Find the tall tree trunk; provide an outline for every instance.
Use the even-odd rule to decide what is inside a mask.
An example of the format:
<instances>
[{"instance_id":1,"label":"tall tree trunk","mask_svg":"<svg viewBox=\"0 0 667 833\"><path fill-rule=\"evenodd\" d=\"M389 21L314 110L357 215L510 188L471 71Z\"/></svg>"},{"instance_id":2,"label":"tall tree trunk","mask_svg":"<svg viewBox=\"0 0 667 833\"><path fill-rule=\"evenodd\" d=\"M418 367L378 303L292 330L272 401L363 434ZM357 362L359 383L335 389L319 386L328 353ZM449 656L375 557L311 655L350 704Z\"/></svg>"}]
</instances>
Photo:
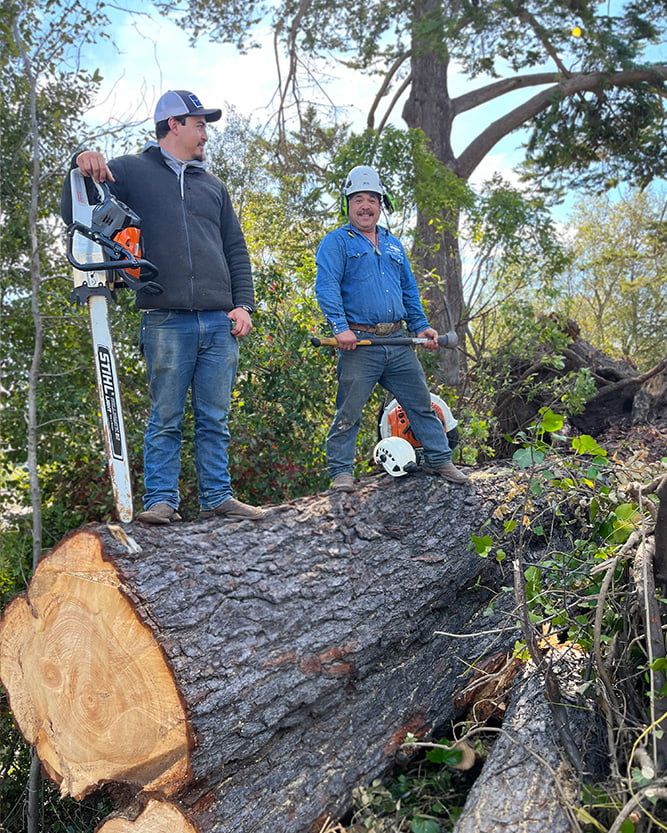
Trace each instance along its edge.
<instances>
[{"instance_id":1,"label":"tall tree trunk","mask_svg":"<svg viewBox=\"0 0 667 833\"><path fill-rule=\"evenodd\" d=\"M29 377L27 400L28 445L27 455L32 515L32 564L35 569L42 552L42 518L41 495L37 465L38 433L37 388L40 376L43 346L43 325L40 308L41 270L39 251L38 219L38 205L41 170L40 135L37 114L37 81L32 70L31 62L23 43L16 16L12 21L13 36L19 51L25 73L30 82L30 132L29 141L32 151L32 173L29 209L31 295L31 307L34 330L34 345ZM38 833L41 806L41 773L39 761L34 751L32 751L27 793L26 828L27 833Z\"/></svg>"},{"instance_id":2,"label":"tall tree trunk","mask_svg":"<svg viewBox=\"0 0 667 833\"><path fill-rule=\"evenodd\" d=\"M436 46L432 32L440 27L435 26L442 13L441 4L436 0L424 0L415 4L415 22L413 27L411 92L403 110L403 117L410 128L421 128L429 142L429 148L446 167L455 171L456 165L451 145L451 133L453 120L452 105L448 90L447 75L449 61L442 37ZM464 305L461 261L457 234L459 215L451 212L432 223L433 218L418 208L417 223L417 249L414 254L415 272L424 297L428 303L428 316L433 326L441 333L456 328L460 345L464 346ZM464 365L464 354L456 351L442 351L441 356L445 385L457 386Z\"/></svg>"}]
</instances>

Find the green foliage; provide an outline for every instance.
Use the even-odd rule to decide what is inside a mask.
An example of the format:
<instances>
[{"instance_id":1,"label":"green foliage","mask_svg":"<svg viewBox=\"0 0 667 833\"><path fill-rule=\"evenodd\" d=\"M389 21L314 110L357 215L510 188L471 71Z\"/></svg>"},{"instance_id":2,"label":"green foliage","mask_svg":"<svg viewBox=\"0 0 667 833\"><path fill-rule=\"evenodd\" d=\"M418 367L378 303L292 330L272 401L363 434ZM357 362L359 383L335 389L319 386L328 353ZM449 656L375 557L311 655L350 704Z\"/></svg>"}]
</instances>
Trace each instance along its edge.
<instances>
[{"instance_id":1,"label":"green foliage","mask_svg":"<svg viewBox=\"0 0 667 833\"><path fill-rule=\"evenodd\" d=\"M566 274L569 315L578 322L583 337L611 356L632 358L643 372L658 363L665 355L665 333L667 329L667 238L664 219L664 194L657 189L631 193L613 204L607 197L589 198L575 208L571 222L572 235L569 245L571 265Z\"/></svg>"},{"instance_id":2,"label":"green foliage","mask_svg":"<svg viewBox=\"0 0 667 833\"><path fill-rule=\"evenodd\" d=\"M457 411L457 417L461 442L454 452L454 459L459 461L466 465L474 465L483 460L492 459L495 455L495 450L491 443L491 439L494 433L495 419L490 413L478 414L472 408L464 407L461 411Z\"/></svg>"},{"instance_id":3,"label":"green foliage","mask_svg":"<svg viewBox=\"0 0 667 833\"><path fill-rule=\"evenodd\" d=\"M332 363L310 345L310 338L320 317L313 298L299 294L291 281L280 273L268 270L256 275L257 296L261 299L254 319L255 329L242 351L242 361L235 389L231 420L233 442L230 468L235 486L247 497L261 503L276 503L325 488L327 484L323 461L326 420L322 418L330 412L336 385Z\"/></svg>"},{"instance_id":4,"label":"green foliage","mask_svg":"<svg viewBox=\"0 0 667 833\"><path fill-rule=\"evenodd\" d=\"M531 621L551 631L567 632L567 639L588 649L592 647L593 624L604 574L598 567L601 561L609 560L643 520L637 503L619 501L618 494L610 485L612 468L606 460L606 453L591 437L583 436L572 439L571 446L574 455L563 456L555 453L546 437L561 430L564 421L562 416L545 407L540 413L540 419L533 424L513 458L519 468L529 470L530 478L523 487L525 498L519 518L504 518L500 536L494 537L489 531L471 536L471 546L481 557L502 553L518 530L530 529L532 535L545 536L538 519L531 517L531 496L545 495L566 528L570 523L569 518L575 519L579 530L587 532L574 538L568 551L554 550L538 564L528 566L524 573L526 597ZM607 637L622 626L622 613L617 610L607 617ZM619 579L624 570L620 560L617 569Z\"/></svg>"},{"instance_id":5,"label":"green foliage","mask_svg":"<svg viewBox=\"0 0 667 833\"><path fill-rule=\"evenodd\" d=\"M624 545L631 535L652 523L645 500L640 504L632 487L624 486L624 472L607 459L607 455L594 438L584 435L567 442L559 433L564 423L562 415L543 407L537 420L529 427L514 458L520 469L508 488L507 505L499 505L493 515L471 539L470 547L484 558L513 552L515 564L522 568L522 607L537 645L529 650L525 641L517 642L515 656L524 661L532 659L539 663L543 651L549 664L565 663L580 692L606 699L611 685L631 711L608 750L619 759L626 751L631 762L635 746L656 727L643 728L655 718L648 716L651 693L648 681L649 673L663 674L666 661L661 658L647 669L645 635L635 620L635 587L631 581ZM584 786L582 806L577 809L580 821L597 830L605 829L616 819L625 799L614 790L624 791L626 786L619 782L591 790ZM631 791L651 784L656 777L651 767L645 771L633 766ZM531 543L536 538L543 540L546 554L537 561L530 560ZM546 506L549 527L540 515L537 506ZM643 474L648 479L652 478L649 468ZM554 437L562 451L553 448Z\"/></svg>"},{"instance_id":6,"label":"green foliage","mask_svg":"<svg viewBox=\"0 0 667 833\"><path fill-rule=\"evenodd\" d=\"M389 830L416 833L445 833L451 831L460 814L470 783L465 774L452 772L447 766L456 757L460 758L460 751L445 761L431 761L428 753L409 763L403 772L397 772L387 783L377 778L369 786L356 788L353 792L352 822L372 833L382 833ZM439 750L428 750L435 757L440 757ZM447 758L448 753L444 744L442 754Z\"/></svg>"},{"instance_id":7,"label":"green foliage","mask_svg":"<svg viewBox=\"0 0 667 833\"><path fill-rule=\"evenodd\" d=\"M392 226L399 224L405 231L418 206L440 230L447 225L451 232L456 232L457 224L456 219L460 210L473 206L474 196L469 186L437 158L423 132L418 129L403 130L387 125L381 132L369 129L358 135L351 135L346 143L338 150L334 165L327 176L332 192L338 196L341 183L350 169L359 164L371 165L379 171L382 178L397 199L399 214L391 218ZM393 231L400 235L400 229Z\"/></svg>"},{"instance_id":8,"label":"green foliage","mask_svg":"<svg viewBox=\"0 0 667 833\"><path fill-rule=\"evenodd\" d=\"M527 146L527 169L540 175L540 171L566 171L568 180L577 188L611 189L623 183L643 188L665 173L663 146L664 138L659 125L663 116L663 105L650 86L635 84L616 90L609 88L600 91L595 99L586 95L563 98L555 95L549 108L536 116L534 132ZM616 163L610 168L599 164L601 157L612 158Z\"/></svg>"}]
</instances>

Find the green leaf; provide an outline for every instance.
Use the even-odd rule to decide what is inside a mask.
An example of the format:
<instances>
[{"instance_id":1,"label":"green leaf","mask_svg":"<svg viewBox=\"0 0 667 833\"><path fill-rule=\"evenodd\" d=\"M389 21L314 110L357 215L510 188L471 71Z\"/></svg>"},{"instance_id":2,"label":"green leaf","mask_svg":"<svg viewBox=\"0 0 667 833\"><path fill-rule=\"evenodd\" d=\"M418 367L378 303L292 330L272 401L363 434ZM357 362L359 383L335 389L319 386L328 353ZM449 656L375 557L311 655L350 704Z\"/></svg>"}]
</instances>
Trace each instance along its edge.
<instances>
[{"instance_id":1,"label":"green leaf","mask_svg":"<svg viewBox=\"0 0 667 833\"><path fill-rule=\"evenodd\" d=\"M547 432L554 432L562 429L564 422L564 417L561 415L554 412L549 408L541 408L540 413L542 416L540 427Z\"/></svg>"},{"instance_id":2,"label":"green leaf","mask_svg":"<svg viewBox=\"0 0 667 833\"><path fill-rule=\"evenodd\" d=\"M475 552L483 558L487 558L493 546L493 539L489 536L476 536L471 533L471 539L474 545Z\"/></svg>"},{"instance_id":3,"label":"green leaf","mask_svg":"<svg viewBox=\"0 0 667 833\"><path fill-rule=\"evenodd\" d=\"M607 453L604 449L600 447L592 437L585 434L572 439L572 448L579 454L592 454L598 457L606 457Z\"/></svg>"},{"instance_id":4,"label":"green leaf","mask_svg":"<svg viewBox=\"0 0 667 833\"><path fill-rule=\"evenodd\" d=\"M440 833L440 828L439 824L431 819L428 819L419 817L415 817L411 823L411 830L415 833Z\"/></svg>"},{"instance_id":5,"label":"green leaf","mask_svg":"<svg viewBox=\"0 0 667 833\"><path fill-rule=\"evenodd\" d=\"M517 450L513 455L512 460L521 468L526 469L543 462L545 456L544 452L543 452L530 447Z\"/></svg>"},{"instance_id":6,"label":"green leaf","mask_svg":"<svg viewBox=\"0 0 667 833\"><path fill-rule=\"evenodd\" d=\"M635 518L638 514L636 505L627 503L616 506L614 513L619 520L627 521Z\"/></svg>"},{"instance_id":7,"label":"green leaf","mask_svg":"<svg viewBox=\"0 0 667 833\"><path fill-rule=\"evenodd\" d=\"M451 746L448 741L442 739L437 747L431 748L426 751L426 758L433 763L444 764L450 766L454 766L460 763L462 757L462 753L460 749L456 749Z\"/></svg>"}]
</instances>

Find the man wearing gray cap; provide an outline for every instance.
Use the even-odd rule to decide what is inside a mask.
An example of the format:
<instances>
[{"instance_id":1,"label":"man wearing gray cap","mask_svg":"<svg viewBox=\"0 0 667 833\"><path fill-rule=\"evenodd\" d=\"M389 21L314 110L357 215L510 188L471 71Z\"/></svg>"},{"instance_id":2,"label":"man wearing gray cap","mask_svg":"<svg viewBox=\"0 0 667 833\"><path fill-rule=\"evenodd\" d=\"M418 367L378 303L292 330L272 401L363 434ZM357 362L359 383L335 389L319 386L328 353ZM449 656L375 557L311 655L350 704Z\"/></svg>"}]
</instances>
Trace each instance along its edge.
<instances>
[{"instance_id":1,"label":"man wearing gray cap","mask_svg":"<svg viewBox=\"0 0 667 833\"><path fill-rule=\"evenodd\" d=\"M107 162L100 152L86 151L75 155L72 165L97 182L107 182L112 193L141 217L143 256L158 268L157 282L163 287L160 295L137 292L137 306L143 310L139 344L146 362L151 408L144 440L145 511L136 518L146 523L165 524L180 520L178 486L183 419L187 395L190 388L195 422L194 446L201 518L219 517L256 520L263 516L262 510L233 499L228 465L228 417L238 361L239 340L251 332L254 295L251 267L244 237L224 184L204 167L207 123L221 119L221 109L205 109L196 95L185 90L167 91L156 104L155 117L157 143L151 142L138 154L126 155ZM67 181L63 191L62 214L66 222L71 222L71 198Z\"/></svg>"}]
</instances>

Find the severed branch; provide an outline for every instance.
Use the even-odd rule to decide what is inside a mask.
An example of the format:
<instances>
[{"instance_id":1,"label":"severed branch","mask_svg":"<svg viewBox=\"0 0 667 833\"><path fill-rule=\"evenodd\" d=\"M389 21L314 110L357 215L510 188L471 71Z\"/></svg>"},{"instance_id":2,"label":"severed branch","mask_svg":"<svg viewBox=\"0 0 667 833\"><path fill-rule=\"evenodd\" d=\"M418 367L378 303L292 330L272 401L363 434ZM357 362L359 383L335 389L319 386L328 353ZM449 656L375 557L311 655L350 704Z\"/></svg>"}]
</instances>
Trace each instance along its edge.
<instances>
[{"instance_id":1,"label":"severed branch","mask_svg":"<svg viewBox=\"0 0 667 833\"><path fill-rule=\"evenodd\" d=\"M640 386L647 380L660 373L667 368L667 358L665 358L651 369L643 374L631 378L623 379L613 383L608 383L606 387L602 388L595 393L587 402L591 402L601 397L622 389L630 385Z\"/></svg>"}]
</instances>

